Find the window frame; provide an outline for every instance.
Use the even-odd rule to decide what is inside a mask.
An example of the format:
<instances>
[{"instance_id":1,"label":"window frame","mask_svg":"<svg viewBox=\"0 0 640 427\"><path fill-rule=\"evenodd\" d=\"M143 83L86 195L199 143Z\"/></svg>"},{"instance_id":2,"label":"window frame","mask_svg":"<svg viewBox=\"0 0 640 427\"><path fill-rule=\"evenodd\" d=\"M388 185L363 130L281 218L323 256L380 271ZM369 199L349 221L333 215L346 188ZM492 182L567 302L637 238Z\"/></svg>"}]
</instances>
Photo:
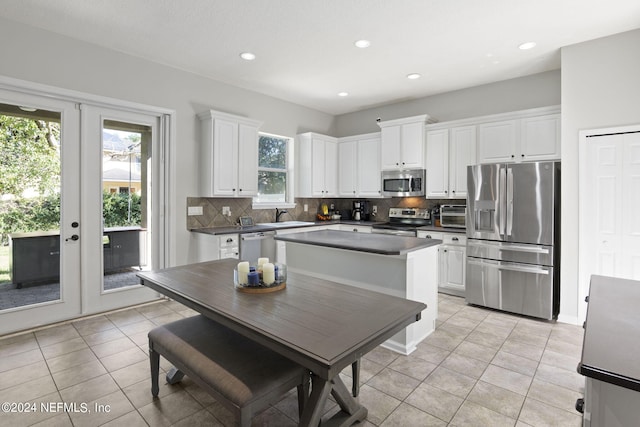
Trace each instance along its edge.
<instances>
[{"instance_id":1,"label":"window frame","mask_svg":"<svg viewBox=\"0 0 640 427\"><path fill-rule=\"evenodd\" d=\"M294 138L286 136L264 132L258 132L258 150L260 142L259 137L264 136L286 140L286 165L284 171L286 174L286 183L285 202L261 202L257 200L258 196L254 196L252 199L252 209L264 209L287 208L295 208L296 205L294 201L294 184L295 180L294 169ZM258 163L257 171L269 171L282 172L282 169L274 168L261 168Z\"/></svg>"}]
</instances>

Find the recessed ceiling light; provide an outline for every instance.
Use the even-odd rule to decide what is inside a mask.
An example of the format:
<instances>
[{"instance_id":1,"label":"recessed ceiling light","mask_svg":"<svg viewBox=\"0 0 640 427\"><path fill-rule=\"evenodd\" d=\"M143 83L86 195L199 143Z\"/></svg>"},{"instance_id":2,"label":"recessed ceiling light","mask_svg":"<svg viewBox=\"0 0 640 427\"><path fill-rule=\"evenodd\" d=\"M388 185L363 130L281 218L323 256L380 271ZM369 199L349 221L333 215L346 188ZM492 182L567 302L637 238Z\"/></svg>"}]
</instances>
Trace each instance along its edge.
<instances>
[{"instance_id":1,"label":"recessed ceiling light","mask_svg":"<svg viewBox=\"0 0 640 427\"><path fill-rule=\"evenodd\" d=\"M354 43L356 47L361 48L365 48L369 47L371 43L370 42L369 40L361 39L363 40L359 40Z\"/></svg>"},{"instance_id":2,"label":"recessed ceiling light","mask_svg":"<svg viewBox=\"0 0 640 427\"><path fill-rule=\"evenodd\" d=\"M411 73L406 76L407 78L412 80L419 79L421 76L421 74L417 73Z\"/></svg>"},{"instance_id":3,"label":"recessed ceiling light","mask_svg":"<svg viewBox=\"0 0 640 427\"><path fill-rule=\"evenodd\" d=\"M347 92L339 92L338 95L340 97L345 97L349 95L349 93Z\"/></svg>"},{"instance_id":4,"label":"recessed ceiling light","mask_svg":"<svg viewBox=\"0 0 640 427\"><path fill-rule=\"evenodd\" d=\"M536 43L534 42L527 42L518 46L519 49L522 50L527 50L532 48L536 46Z\"/></svg>"},{"instance_id":5,"label":"recessed ceiling light","mask_svg":"<svg viewBox=\"0 0 640 427\"><path fill-rule=\"evenodd\" d=\"M254 60L256 58L255 54L254 54L250 52L244 52L240 54L240 57L245 60L250 61Z\"/></svg>"}]
</instances>

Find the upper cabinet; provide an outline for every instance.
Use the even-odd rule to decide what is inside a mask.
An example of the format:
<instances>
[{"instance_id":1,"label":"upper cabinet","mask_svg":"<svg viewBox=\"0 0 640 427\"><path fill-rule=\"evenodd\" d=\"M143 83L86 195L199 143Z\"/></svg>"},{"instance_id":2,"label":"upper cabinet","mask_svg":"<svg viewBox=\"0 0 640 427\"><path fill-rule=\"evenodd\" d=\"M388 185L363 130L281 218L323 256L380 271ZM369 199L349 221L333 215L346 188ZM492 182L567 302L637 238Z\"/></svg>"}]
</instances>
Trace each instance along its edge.
<instances>
[{"instance_id":1,"label":"upper cabinet","mask_svg":"<svg viewBox=\"0 0 640 427\"><path fill-rule=\"evenodd\" d=\"M378 123L381 129L381 170L387 170L424 168L424 145L425 125L429 120L428 114L406 118L381 122Z\"/></svg>"},{"instance_id":2,"label":"upper cabinet","mask_svg":"<svg viewBox=\"0 0 640 427\"><path fill-rule=\"evenodd\" d=\"M297 135L297 176L298 184L296 187L296 197L333 197L337 196L338 190L338 149L337 138L310 132Z\"/></svg>"},{"instance_id":3,"label":"upper cabinet","mask_svg":"<svg viewBox=\"0 0 640 427\"><path fill-rule=\"evenodd\" d=\"M461 126L427 131L426 154L426 169L427 173L426 188L426 198L450 198L455 199L466 198L467 192L467 166L476 164L476 126Z\"/></svg>"},{"instance_id":4,"label":"upper cabinet","mask_svg":"<svg viewBox=\"0 0 640 427\"><path fill-rule=\"evenodd\" d=\"M339 169L338 180L338 195L342 197L381 197L380 152L380 133L369 134L347 137L338 139L338 149L339 153L338 158Z\"/></svg>"},{"instance_id":5,"label":"upper cabinet","mask_svg":"<svg viewBox=\"0 0 640 427\"><path fill-rule=\"evenodd\" d=\"M560 113L556 113L483 123L478 125L478 163L513 162L548 160L560 159Z\"/></svg>"},{"instance_id":6,"label":"upper cabinet","mask_svg":"<svg viewBox=\"0 0 640 427\"><path fill-rule=\"evenodd\" d=\"M219 196L230 197L251 197L258 194L258 132L261 122L221 112L210 110L198 115L201 125L203 141L202 146L201 164L202 190L205 197Z\"/></svg>"}]
</instances>

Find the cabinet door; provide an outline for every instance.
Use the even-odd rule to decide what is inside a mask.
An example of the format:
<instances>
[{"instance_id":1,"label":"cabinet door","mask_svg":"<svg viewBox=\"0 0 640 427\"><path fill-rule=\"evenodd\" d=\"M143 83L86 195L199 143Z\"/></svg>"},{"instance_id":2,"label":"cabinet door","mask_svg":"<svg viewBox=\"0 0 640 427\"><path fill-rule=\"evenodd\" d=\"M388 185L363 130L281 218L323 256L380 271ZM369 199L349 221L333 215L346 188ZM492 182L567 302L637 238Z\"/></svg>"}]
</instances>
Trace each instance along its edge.
<instances>
[{"instance_id":1,"label":"cabinet door","mask_svg":"<svg viewBox=\"0 0 640 427\"><path fill-rule=\"evenodd\" d=\"M404 168L424 168L424 122L417 122L415 123L402 124L401 133L401 166Z\"/></svg>"},{"instance_id":2,"label":"cabinet door","mask_svg":"<svg viewBox=\"0 0 640 427\"><path fill-rule=\"evenodd\" d=\"M393 126L386 126L381 129L381 162L383 170L394 170L400 168L400 156L401 134L401 125L395 125Z\"/></svg>"},{"instance_id":3,"label":"cabinet door","mask_svg":"<svg viewBox=\"0 0 640 427\"><path fill-rule=\"evenodd\" d=\"M463 246L455 246L443 245L441 248L441 255L444 259L441 265L443 266L444 270L441 286L457 290L464 291L465 289L465 268L466 248Z\"/></svg>"},{"instance_id":4,"label":"cabinet door","mask_svg":"<svg viewBox=\"0 0 640 427\"><path fill-rule=\"evenodd\" d=\"M517 128L517 120L509 120L498 122L480 124L478 127L478 159L479 163L512 162L516 160Z\"/></svg>"},{"instance_id":5,"label":"cabinet door","mask_svg":"<svg viewBox=\"0 0 640 427\"><path fill-rule=\"evenodd\" d=\"M449 178L449 129L442 130L436 130L427 132L426 150L426 172L427 176L426 183L426 197L431 198L448 198Z\"/></svg>"},{"instance_id":6,"label":"cabinet door","mask_svg":"<svg viewBox=\"0 0 640 427\"><path fill-rule=\"evenodd\" d=\"M319 138L312 138L312 151L311 180L312 196L317 197L321 197L325 195L325 141Z\"/></svg>"},{"instance_id":7,"label":"cabinet door","mask_svg":"<svg viewBox=\"0 0 640 427\"><path fill-rule=\"evenodd\" d=\"M527 118L521 120L521 151L520 156L523 161L553 160L560 159L560 118L558 114L544 116Z\"/></svg>"},{"instance_id":8,"label":"cabinet door","mask_svg":"<svg viewBox=\"0 0 640 427\"><path fill-rule=\"evenodd\" d=\"M353 141L339 142L338 149L339 176L338 181L339 185L338 196L351 197L356 196L357 186L356 178L358 165L356 157L358 142L354 140Z\"/></svg>"},{"instance_id":9,"label":"cabinet door","mask_svg":"<svg viewBox=\"0 0 640 427\"><path fill-rule=\"evenodd\" d=\"M331 141L325 141L325 160L324 175L325 191L324 195L335 197L338 193L338 185L337 181L338 173L338 151L337 142Z\"/></svg>"},{"instance_id":10,"label":"cabinet door","mask_svg":"<svg viewBox=\"0 0 640 427\"><path fill-rule=\"evenodd\" d=\"M380 138L371 138L358 141L357 154L357 185L358 197L381 197L381 191L380 144Z\"/></svg>"},{"instance_id":11,"label":"cabinet door","mask_svg":"<svg viewBox=\"0 0 640 427\"><path fill-rule=\"evenodd\" d=\"M237 146L238 142L238 127L237 123L220 119L215 119L214 126L214 136L213 163L214 167L213 174L214 179L213 188L213 195L220 196L235 196L237 185L237 176L238 154Z\"/></svg>"},{"instance_id":12,"label":"cabinet door","mask_svg":"<svg viewBox=\"0 0 640 427\"><path fill-rule=\"evenodd\" d=\"M238 179L237 196L253 196L257 195L258 189L258 132L256 127L243 124L240 124L238 128Z\"/></svg>"},{"instance_id":13,"label":"cabinet door","mask_svg":"<svg viewBox=\"0 0 640 427\"><path fill-rule=\"evenodd\" d=\"M453 198L462 199L466 198L467 194L467 166L476 164L476 126L465 126L451 129L450 133L449 148L449 197Z\"/></svg>"}]
</instances>

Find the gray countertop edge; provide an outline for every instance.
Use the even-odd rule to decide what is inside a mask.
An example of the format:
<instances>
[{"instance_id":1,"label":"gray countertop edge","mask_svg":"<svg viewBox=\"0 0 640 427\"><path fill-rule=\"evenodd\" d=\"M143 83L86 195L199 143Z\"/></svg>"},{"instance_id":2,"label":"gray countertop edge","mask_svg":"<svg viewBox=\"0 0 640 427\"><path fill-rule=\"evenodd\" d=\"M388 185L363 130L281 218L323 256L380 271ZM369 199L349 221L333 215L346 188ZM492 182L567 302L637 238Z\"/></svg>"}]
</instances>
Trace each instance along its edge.
<instances>
[{"instance_id":1,"label":"gray countertop edge","mask_svg":"<svg viewBox=\"0 0 640 427\"><path fill-rule=\"evenodd\" d=\"M340 249L368 253L384 255L404 255L410 252L439 245L443 242L437 239L420 239L411 237L397 236L381 234L367 234L368 237L379 240L392 238L399 239L413 239L419 242L410 247L395 249L388 249L383 246L364 246L354 244L352 240L347 243L342 243L337 239L334 241L328 241L325 239L312 240L299 238L301 234L308 235L314 234L314 231L309 233L298 233L275 236L275 240L308 245ZM333 233L351 233L347 231L333 231ZM365 235L358 235L360 237ZM322 233L319 231L316 233Z\"/></svg>"},{"instance_id":2,"label":"gray countertop edge","mask_svg":"<svg viewBox=\"0 0 640 427\"><path fill-rule=\"evenodd\" d=\"M271 227L258 224L253 226L246 227L234 226L224 226L205 228L199 228L191 229L188 231L204 234L214 235L235 234L240 234L264 231L273 231L281 229L302 228L326 225L340 225L338 224L351 225L370 226L377 224L385 223L387 221L366 221L344 220L335 220L331 221L317 221L313 224L305 225L295 225L280 227ZM466 230L459 228L447 228L432 226L417 227L417 231L426 231L450 233L466 234Z\"/></svg>"}]
</instances>

